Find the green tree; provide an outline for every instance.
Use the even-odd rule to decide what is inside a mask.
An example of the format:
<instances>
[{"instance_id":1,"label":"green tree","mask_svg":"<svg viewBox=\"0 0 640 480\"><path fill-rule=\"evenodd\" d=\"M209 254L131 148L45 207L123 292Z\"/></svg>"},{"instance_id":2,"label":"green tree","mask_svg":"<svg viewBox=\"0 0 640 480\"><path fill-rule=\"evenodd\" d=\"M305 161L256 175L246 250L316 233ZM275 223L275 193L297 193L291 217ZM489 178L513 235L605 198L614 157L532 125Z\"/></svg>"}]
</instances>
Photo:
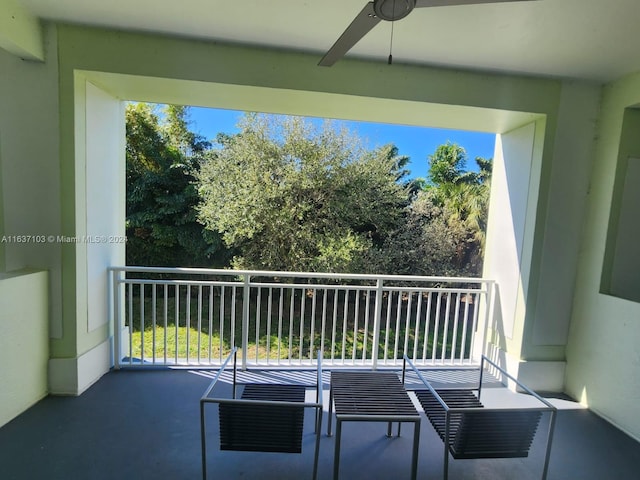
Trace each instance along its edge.
<instances>
[{"instance_id":1,"label":"green tree","mask_svg":"<svg viewBox=\"0 0 640 480\"><path fill-rule=\"evenodd\" d=\"M429 158L430 167L427 179L415 181L418 190L405 210L404 221L400 227L387 236L382 247L369 251L366 262L375 273L436 276L476 276L481 274L483 246L490 186L491 160L476 159L479 172L466 172L466 151L458 145L448 143L439 147Z\"/></svg>"},{"instance_id":2,"label":"green tree","mask_svg":"<svg viewBox=\"0 0 640 480\"><path fill-rule=\"evenodd\" d=\"M488 211L492 163L491 159L476 158L478 172L466 171L466 151L460 146L449 143L439 146L433 154L429 156L429 182L426 188L433 203L441 208L451 233L456 239L456 257L459 270L479 274L481 269Z\"/></svg>"},{"instance_id":3,"label":"green tree","mask_svg":"<svg viewBox=\"0 0 640 480\"><path fill-rule=\"evenodd\" d=\"M459 276L465 273L459 268L457 260L457 241L458 233L449 225L443 212L443 207L434 202L432 197L433 191L422 191L417 193L412 202L406 209L403 224L389 235L380 249L372 249L367 255L366 261L370 266L370 273L429 276Z\"/></svg>"},{"instance_id":4,"label":"green tree","mask_svg":"<svg viewBox=\"0 0 640 480\"><path fill-rule=\"evenodd\" d=\"M204 155L211 146L202 137L189 131L188 124L188 108L180 106L166 106L160 116L155 108L148 104L138 103L126 105L126 229L127 235L126 260L128 265L173 266L211 266L224 262L224 252L219 234L204 229L197 221L195 208L200 200L194 184L194 176Z\"/></svg>"},{"instance_id":5,"label":"green tree","mask_svg":"<svg viewBox=\"0 0 640 480\"><path fill-rule=\"evenodd\" d=\"M438 146L433 154L428 157L429 169L428 175L430 183L437 187L445 187L459 183L465 178L466 160L466 152L463 147L448 142L445 144Z\"/></svg>"},{"instance_id":6,"label":"green tree","mask_svg":"<svg viewBox=\"0 0 640 480\"><path fill-rule=\"evenodd\" d=\"M233 263L234 267L297 271L334 271L357 272L364 271L363 256L372 246L382 244L387 234L396 229L402 219L402 212L408 201L407 191L397 180L402 177L403 160L392 145L368 152L356 136L330 122L317 126L299 117L281 117L270 115L246 114L239 124L240 134L218 136L219 147L204 163L198 174L199 190L202 200L198 217L211 230L222 232L225 243L239 252Z\"/></svg>"}]
</instances>

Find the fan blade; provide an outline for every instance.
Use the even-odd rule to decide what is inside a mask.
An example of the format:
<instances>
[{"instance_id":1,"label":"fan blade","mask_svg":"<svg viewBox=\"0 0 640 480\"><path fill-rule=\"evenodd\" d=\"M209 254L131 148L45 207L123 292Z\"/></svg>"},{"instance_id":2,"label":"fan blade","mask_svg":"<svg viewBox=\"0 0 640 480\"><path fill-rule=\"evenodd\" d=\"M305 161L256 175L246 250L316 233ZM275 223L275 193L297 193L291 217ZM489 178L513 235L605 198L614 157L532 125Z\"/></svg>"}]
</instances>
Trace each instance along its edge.
<instances>
[{"instance_id":1,"label":"fan blade","mask_svg":"<svg viewBox=\"0 0 640 480\"><path fill-rule=\"evenodd\" d=\"M433 7L445 6L466 5L481 4L498 3L511 2L532 1L536 0L417 0L416 3L415 8Z\"/></svg>"},{"instance_id":2,"label":"fan blade","mask_svg":"<svg viewBox=\"0 0 640 480\"><path fill-rule=\"evenodd\" d=\"M376 25L381 21L376 17L373 7L373 2L369 2L356 17L320 61L317 65L324 66L331 66L342 57L367 33Z\"/></svg>"}]
</instances>

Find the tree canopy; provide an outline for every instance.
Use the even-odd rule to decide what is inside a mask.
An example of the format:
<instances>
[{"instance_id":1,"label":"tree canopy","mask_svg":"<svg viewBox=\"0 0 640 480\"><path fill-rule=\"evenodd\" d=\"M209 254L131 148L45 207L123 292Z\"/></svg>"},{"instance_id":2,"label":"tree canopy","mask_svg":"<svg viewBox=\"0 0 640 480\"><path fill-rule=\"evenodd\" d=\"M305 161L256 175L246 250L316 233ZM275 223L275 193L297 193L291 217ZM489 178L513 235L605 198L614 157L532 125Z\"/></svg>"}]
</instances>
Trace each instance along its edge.
<instances>
[{"instance_id":1,"label":"tree canopy","mask_svg":"<svg viewBox=\"0 0 640 480\"><path fill-rule=\"evenodd\" d=\"M166 106L162 109L146 104L127 105L127 264L135 265L232 267L245 269L452 276L481 274L492 165L491 159L475 158L476 168L468 172L466 149L448 141L426 158L429 169L427 179L410 179L409 160L392 144L372 149L364 147L362 138L337 123L312 121L303 118L246 113L238 125L238 134L219 133L213 142L189 129L189 107Z\"/></svg>"},{"instance_id":2,"label":"tree canopy","mask_svg":"<svg viewBox=\"0 0 640 480\"><path fill-rule=\"evenodd\" d=\"M397 156L397 149L390 145L369 152L361 146L360 139L344 129L337 128L328 121L318 127L303 118L253 114L247 114L240 123L240 132L236 135L218 137L220 146L202 166L198 174L202 202L199 211L199 218L207 228L221 232L227 245L242 253L234 259L234 266L246 268L303 271L363 271L362 255L400 224L403 209L407 202L407 189L397 181L405 162Z\"/></svg>"},{"instance_id":3,"label":"tree canopy","mask_svg":"<svg viewBox=\"0 0 640 480\"><path fill-rule=\"evenodd\" d=\"M478 168L477 172L466 171L467 156L463 147L448 142L437 148L433 155L429 155L429 178L431 182L431 187L427 187L435 204L443 208L443 212L446 217L449 228L457 232L458 244L456 249L457 265L458 269L469 268L473 271L481 264L484 245L489 202L492 161L479 157L475 159Z\"/></svg>"},{"instance_id":4,"label":"tree canopy","mask_svg":"<svg viewBox=\"0 0 640 480\"><path fill-rule=\"evenodd\" d=\"M127 238L126 259L128 265L159 266L209 266L218 262L221 266L224 261L224 252L220 236L215 232L206 230L197 221L195 208L199 202L194 176L205 153L211 144L188 129L187 108L179 106L166 106L163 111L158 112L149 104L138 103L126 105L126 228ZM162 121L157 113L165 116Z\"/></svg>"}]
</instances>

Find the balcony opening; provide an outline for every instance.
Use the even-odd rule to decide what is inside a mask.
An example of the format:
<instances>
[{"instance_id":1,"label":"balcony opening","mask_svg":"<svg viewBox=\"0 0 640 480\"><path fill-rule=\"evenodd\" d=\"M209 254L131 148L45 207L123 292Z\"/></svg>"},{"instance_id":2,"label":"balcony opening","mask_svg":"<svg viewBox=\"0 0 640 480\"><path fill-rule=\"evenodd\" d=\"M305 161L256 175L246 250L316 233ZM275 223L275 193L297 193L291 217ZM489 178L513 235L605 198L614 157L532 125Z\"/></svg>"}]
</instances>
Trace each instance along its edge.
<instances>
[{"instance_id":1,"label":"balcony opening","mask_svg":"<svg viewBox=\"0 0 640 480\"><path fill-rule=\"evenodd\" d=\"M125 218L124 191L124 99L197 105L220 108L275 112L288 115L313 115L318 117L381 123L481 131L499 134L494 160L501 164L501 188L492 183L492 198L498 190L500 202L491 201L483 276L493 281L509 283L513 288L502 293L497 316L502 324L500 334L511 335L528 277L531 243L535 213L530 207L536 203L545 117L528 113L499 111L460 106L386 100L312 92L304 92L214 84L193 84L191 89L186 88L190 82L147 79L132 80L112 74L79 71L77 75L77 105L86 117L85 122L80 121L76 138L85 139L86 145L77 145L78 192L93 196L101 201L87 201L84 214L78 216L79 228L89 235L101 229L111 229L117 236L124 233ZM93 287L77 300L87 307L89 330L114 327L106 322L114 311L121 312L125 305L112 302L102 293L108 290L108 280L103 272L110 267L124 265L125 244L109 244L105 246L79 246L77 251L80 261L85 263ZM465 291L456 295L430 296L432 308L437 304L454 319L456 313L473 304ZM407 336L416 326L412 325L407 329L389 330L389 346L378 350L396 358L395 350L422 349ZM107 160L105 152L96 146L110 137L121 150ZM381 301L376 308L390 308L396 317L387 316L390 324L403 326L404 318L398 315L391 300L385 307ZM446 347L426 351L425 357L448 358L452 350ZM186 299L197 312L199 289L193 288ZM359 294L361 301L359 308L367 310L366 291ZM336 332L349 330L353 325L342 323L336 326ZM409 297L400 291L394 299L409 302ZM337 348L349 351L353 355L353 347L343 343ZM294 298L308 298L302 290L292 294ZM82 222L83 218L100 218L101 222ZM140 308L153 315L146 305L139 303ZM376 305L371 295L368 309ZM413 300L411 308L418 308L418 300ZM375 287L365 285L362 289L371 291ZM153 88L140 89L142 83ZM465 328L458 323L458 333ZM189 92L177 96L176 91ZM452 330L446 333L451 340ZM427 295L421 298L428 303ZM246 330L240 333L246 338Z\"/></svg>"}]
</instances>

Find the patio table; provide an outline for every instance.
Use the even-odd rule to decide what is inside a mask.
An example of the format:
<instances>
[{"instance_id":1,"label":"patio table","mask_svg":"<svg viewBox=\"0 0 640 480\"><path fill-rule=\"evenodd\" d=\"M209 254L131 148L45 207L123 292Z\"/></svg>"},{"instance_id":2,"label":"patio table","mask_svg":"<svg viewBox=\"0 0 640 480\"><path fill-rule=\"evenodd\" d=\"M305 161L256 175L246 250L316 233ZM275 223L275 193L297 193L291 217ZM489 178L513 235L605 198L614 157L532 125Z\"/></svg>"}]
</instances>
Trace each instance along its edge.
<instances>
[{"instance_id":1,"label":"patio table","mask_svg":"<svg viewBox=\"0 0 640 480\"><path fill-rule=\"evenodd\" d=\"M371 422L388 422L387 436L391 436L391 422L398 422L398 435L400 435L400 422L414 422L414 429L411 472L411 478L415 480L417 475L418 452L421 418L397 374L392 372L368 371L355 372L351 371L332 371L331 376L328 428L327 434L331 437L332 417L332 408L335 407L336 421L336 436L334 456L334 480L338 480L342 422L350 421Z\"/></svg>"}]
</instances>

